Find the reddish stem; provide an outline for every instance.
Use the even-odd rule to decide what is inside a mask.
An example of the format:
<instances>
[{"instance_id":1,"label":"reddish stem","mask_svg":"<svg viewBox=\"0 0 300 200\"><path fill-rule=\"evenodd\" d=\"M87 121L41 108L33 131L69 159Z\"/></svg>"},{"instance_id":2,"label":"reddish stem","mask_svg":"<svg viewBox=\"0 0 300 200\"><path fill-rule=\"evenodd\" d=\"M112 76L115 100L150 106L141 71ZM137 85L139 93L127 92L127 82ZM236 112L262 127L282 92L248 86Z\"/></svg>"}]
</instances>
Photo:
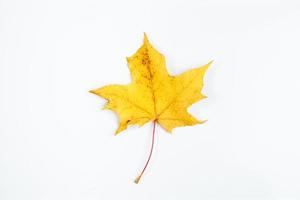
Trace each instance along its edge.
<instances>
[{"instance_id":1,"label":"reddish stem","mask_svg":"<svg viewBox=\"0 0 300 200\"><path fill-rule=\"evenodd\" d=\"M134 182L137 184L138 184L141 178L147 167L152 155L154 145L155 133L156 124L156 120L154 120L153 123L152 139L152 141L150 153L148 157L147 161L142 171L139 176L138 175Z\"/></svg>"}]
</instances>

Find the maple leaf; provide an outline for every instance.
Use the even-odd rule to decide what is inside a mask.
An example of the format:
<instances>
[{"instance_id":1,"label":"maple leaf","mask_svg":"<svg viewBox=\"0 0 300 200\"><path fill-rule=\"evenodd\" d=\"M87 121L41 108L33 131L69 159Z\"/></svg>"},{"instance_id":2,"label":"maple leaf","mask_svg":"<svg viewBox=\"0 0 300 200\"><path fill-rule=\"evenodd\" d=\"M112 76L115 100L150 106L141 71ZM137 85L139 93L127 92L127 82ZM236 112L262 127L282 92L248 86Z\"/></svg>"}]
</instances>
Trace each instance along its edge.
<instances>
[{"instance_id":1,"label":"maple leaf","mask_svg":"<svg viewBox=\"0 0 300 200\"><path fill-rule=\"evenodd\" d=\"M139 125L141 126L150 121L154 122L152 145L150 155L143 171L136 181L138 182L146 167L150 159L152 152L155 127L156 122L168 132L171 132L173 128L183 126L189 126L205 122L197 119L187 112L187 108L194 103L207 97L201 93L203 86L203 81L204 75L211 62L201 67L195 68L185 72L177 76L173 76L169 75L166 68L166 64L164 56L155 49L150 43L145 33L144 35L144 41L142 46L138 49L136 53L127 59L128 64L132 78L132 83L125 85L119 85L115 84L106 86L89 91L108 100L104 108L116 112L119 117L120 123L116 133L117 134L126 129L128 125Z\"/></svg>"},{"instance_id":2,"label":"maple leaf","mask_svg":"<svg viewBox=\"0 0 300 200\"><path fill-rule=\"evenodd\" d=\"M133 56L127 58L128 65L132 76L132 83L125 85L110 85L89 91L108 100L104 108L115 111L119 115L120 121L120 125L115 134L117 134L126 129L128 125L133 125L135 124L142 125L150 121L157 121L166 131L171 132L173 128L181 126L193 125L204 122L193 117L187 112L187 108L192 104L207 97L200 92L203 86L203 77L211 62L201 67L190 70L178 76L170 76L167 71L164 56L157 51L150 43L145 33L143 44Z\"/></svg>"}]
</instances>

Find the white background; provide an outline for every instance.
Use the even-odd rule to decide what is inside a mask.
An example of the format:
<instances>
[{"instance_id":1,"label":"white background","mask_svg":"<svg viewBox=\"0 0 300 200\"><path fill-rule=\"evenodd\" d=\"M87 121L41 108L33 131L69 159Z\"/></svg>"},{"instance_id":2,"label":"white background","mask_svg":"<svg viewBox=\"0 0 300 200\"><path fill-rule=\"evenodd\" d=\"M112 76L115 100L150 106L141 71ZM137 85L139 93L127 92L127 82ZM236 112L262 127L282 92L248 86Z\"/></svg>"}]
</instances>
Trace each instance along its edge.
<instances>
[{"instance_id":1,"label":"white background","mask_svg":"<svg viewBox=\"0 0 300 200\"><path fill-rule=\"evenodd\" d=\"M257 0L245 2L239 1L182 1L176 0L158 1L42 0L0 0L0 200L111 200L127 199L134 200L200 200L225 200L264 199L287 200L300 199L300 130L299 125L300 105L300 63L299 59L300 45L300 1ZM147 32L150 40L166 57L169 72L173 75L214 60L212 67L206 72L204 92L209 98L195 104L188 110L199 119L209 119L206 124L175 129L171 136L158 127L155 149L151 163L140 184L136 185L132 182L143 166L149 150L151 137L151 123L141 127L131 127L118 136L112 135L119 124L117 118L112 112L99 109L105 104L104 100L87 92L92 89L111 83L127 84L130 79L125 57L132 55L142 43L143 32Z\"/></svg>"}]
</instances>

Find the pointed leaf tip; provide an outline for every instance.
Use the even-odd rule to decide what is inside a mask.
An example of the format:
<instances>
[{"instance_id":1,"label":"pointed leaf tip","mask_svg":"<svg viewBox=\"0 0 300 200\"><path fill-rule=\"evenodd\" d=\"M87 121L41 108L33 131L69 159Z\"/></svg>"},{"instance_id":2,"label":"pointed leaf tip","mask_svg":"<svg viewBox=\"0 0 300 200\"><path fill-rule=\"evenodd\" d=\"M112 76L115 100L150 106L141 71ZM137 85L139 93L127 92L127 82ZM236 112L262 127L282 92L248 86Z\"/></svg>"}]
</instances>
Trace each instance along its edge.
<instances>
[{"instance_id":1,"label":"pointed leaf tip","mask_svg":"<svg viewBox=\"0 0 300 200\"><path fill-rule=\"evenodd\" d=\"M147 35L144 31L144 44L149 43L149 40Z\"/></svg>"},{"instance_id":2,"label":"pointed leaf tip","mask_svg":"<svg viewBox=\"0 0 300 200\"><path fill-rule=\"evenodd\" d=\"M94 90L90 90L89 93L91 93L96 94Z\"/></svg>"},{"instance_id":3,"label":"pointed leaf tip","mask_svg":"<svg viewBox=\"0 0 300 200\"><path fill-rule=\"evenodd\" d=\"M213 60L212 60L203 66L201 67L206 71L208 69L213 62Z\"/></svg>"},{"instance_id":4,"label":"pointed leaf tip","mask_svg":"<svg viewBox=\"0 0 300 200\"><path fill-rule=\"evenodd\" d=\"M207 65L211 65L214 61L215 60L211 60Z\"/></svg>"}]
</instances>

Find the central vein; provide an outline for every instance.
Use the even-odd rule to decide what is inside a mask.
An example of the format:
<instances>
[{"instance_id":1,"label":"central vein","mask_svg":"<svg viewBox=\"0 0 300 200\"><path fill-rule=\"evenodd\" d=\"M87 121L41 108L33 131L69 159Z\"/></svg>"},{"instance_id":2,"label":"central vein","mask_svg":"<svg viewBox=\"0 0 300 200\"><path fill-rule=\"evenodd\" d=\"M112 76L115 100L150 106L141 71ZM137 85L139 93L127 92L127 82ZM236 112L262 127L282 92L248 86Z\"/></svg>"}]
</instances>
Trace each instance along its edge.
<instances>
[{"instance_id":1,"label":"central vein","mask_svg":"<svg viewBox=\"0 0 300 200\"><path fill-rule=\"evenodd\" d=\"M149 73L149 77L150 87L152 95L152 97L154 108L155 119L157 119L156 101L154 86L154 76L155 72L151 70L153 70L154 69L150 66L152 65L149 55L148 48L150 47L146 47L145 50L145 52L144 57L142 62L146 67Z\"/></svg>"}]
</instances>

